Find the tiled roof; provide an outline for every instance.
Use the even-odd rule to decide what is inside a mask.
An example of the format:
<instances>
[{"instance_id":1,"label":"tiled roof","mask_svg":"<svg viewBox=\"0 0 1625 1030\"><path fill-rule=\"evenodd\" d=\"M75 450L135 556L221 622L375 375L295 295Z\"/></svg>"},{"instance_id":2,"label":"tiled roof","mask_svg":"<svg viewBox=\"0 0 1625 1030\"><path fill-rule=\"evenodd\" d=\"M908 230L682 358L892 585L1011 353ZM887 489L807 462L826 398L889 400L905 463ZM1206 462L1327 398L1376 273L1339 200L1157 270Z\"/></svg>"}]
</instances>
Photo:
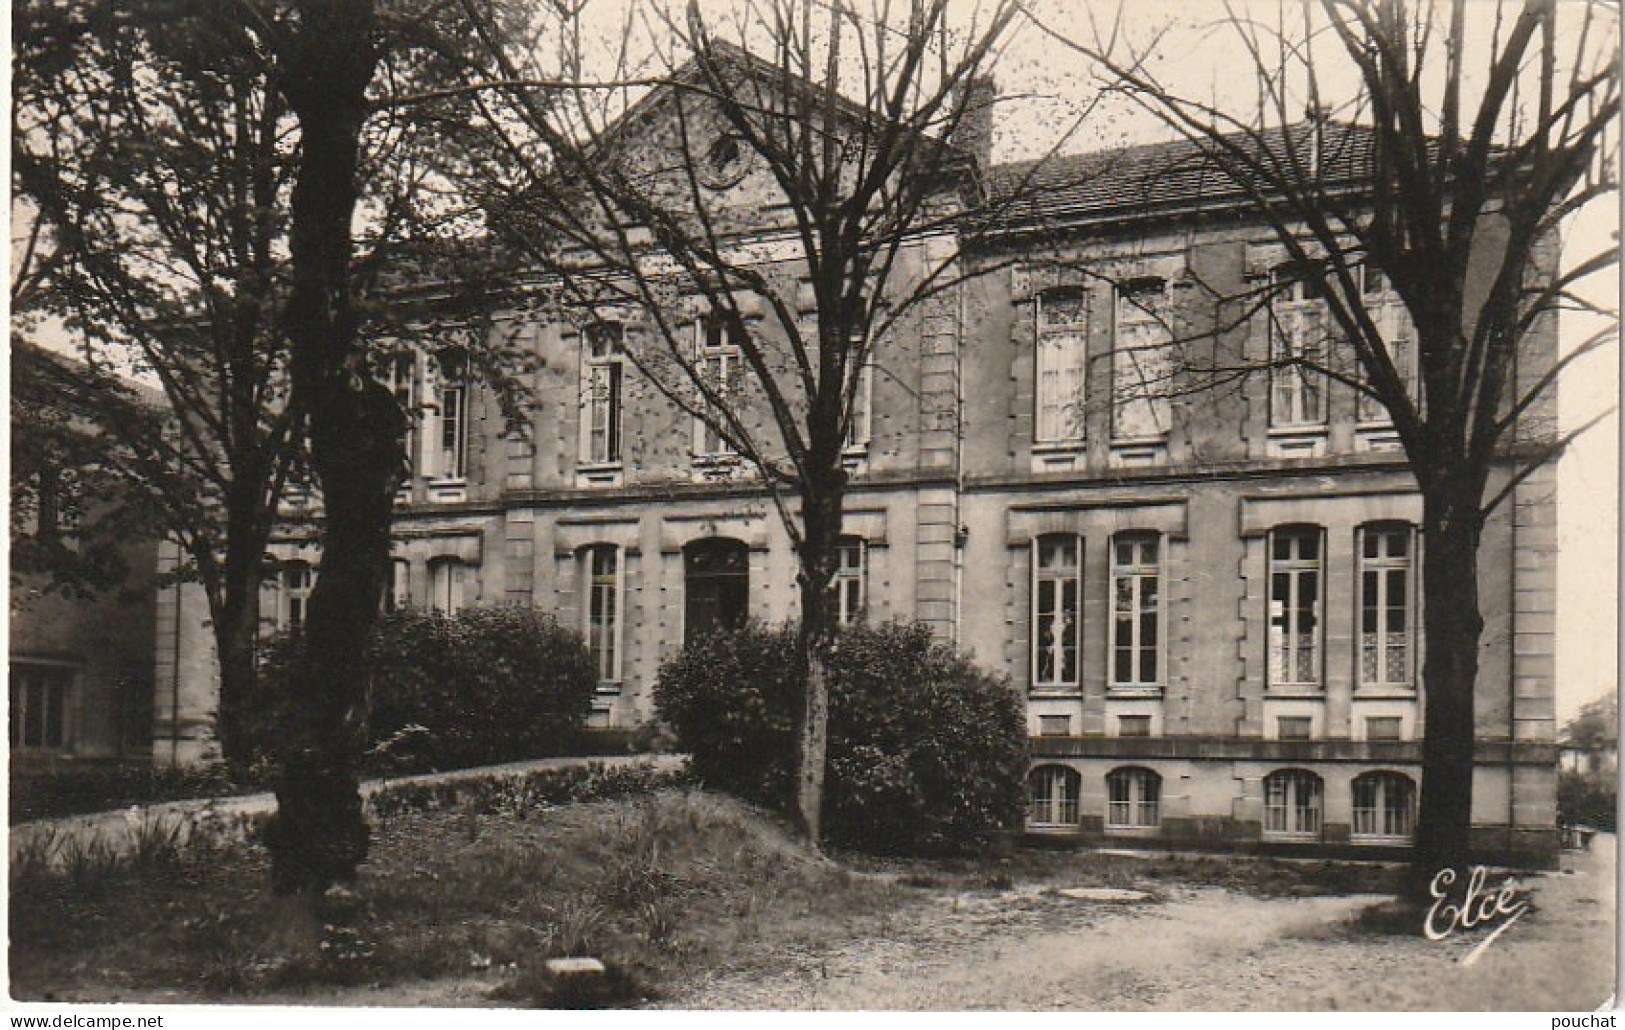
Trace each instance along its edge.
<instances>
[{"instance_id":1,"label":"tiled roof","mask_svg":"<svg viewBox=\"0 0 1625 1030\"><path fill-rule=\"evenodd\" d=\"M1218 145L1177 140L994 166L989 175L987 212L993 222L1023 224L1102 220L1245 201L1249 193L1212 156ZM1369 128L1330 123L1322 127L1319 161L1319 178L1326 186L1356 182L1369 166L1373 135ZM1307 122L1266 131L1260 145L1269 159L1285 165L1294 159L1308 165L1313 149L1313 127Z\"/></svg>"}]
</instances>

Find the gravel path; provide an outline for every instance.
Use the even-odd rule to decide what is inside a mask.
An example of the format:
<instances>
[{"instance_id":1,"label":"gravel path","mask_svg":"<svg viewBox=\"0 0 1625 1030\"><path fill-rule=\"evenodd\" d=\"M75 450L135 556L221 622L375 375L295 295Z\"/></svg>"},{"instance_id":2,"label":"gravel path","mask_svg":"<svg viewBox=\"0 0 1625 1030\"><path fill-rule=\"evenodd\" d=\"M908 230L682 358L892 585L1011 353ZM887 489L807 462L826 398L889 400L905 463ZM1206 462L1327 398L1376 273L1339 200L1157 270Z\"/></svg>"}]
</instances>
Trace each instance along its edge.
<instances>
[{"instance_id":1,"label":"gravel path","mask_svg":"<svg viewBox=\"0 0 1625 1030\"><path fill-rule=\"evenodd\" d=\"M1351 937L1341 922L1373 899L1357 896L1304 899L1258 899L1214 888L1185 890L1146 902L1093 902L1070 899L1052 889L960 896L917 914L885 939L865 940L837 950L796 956L795 971L780 976L722 975L692 985L664 1002L669 1008L833 1010L1419 1010L1593 1010L1613 996L1615 838L1599 836L1591 853L1564 856L1567 871L1530 879L1536 906L1469 965L1460 963L1484 934L1436 943L1416 937Z\"/></svg>"}]
</instances>

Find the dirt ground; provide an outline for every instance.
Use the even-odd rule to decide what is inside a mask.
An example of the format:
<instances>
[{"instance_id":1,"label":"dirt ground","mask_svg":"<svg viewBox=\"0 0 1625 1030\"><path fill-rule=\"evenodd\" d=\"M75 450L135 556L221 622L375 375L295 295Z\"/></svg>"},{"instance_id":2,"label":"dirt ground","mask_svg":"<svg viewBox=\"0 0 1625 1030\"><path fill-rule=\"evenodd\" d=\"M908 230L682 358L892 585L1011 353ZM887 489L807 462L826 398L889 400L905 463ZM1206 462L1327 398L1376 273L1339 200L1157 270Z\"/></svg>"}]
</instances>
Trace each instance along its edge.
<instances>
[{"instance_id":1,"label":"dirt ground","mask_svg":"<svg viewBox=\"0 0 1625 1030\"><path fill-rule=\"evenodd\" d=\"M898 1010L1594 1010L1614 997L1616 838L1604 835L1589 853L1565 855L1564 871L1528 879L1535 906L1467 965L1462 961L1486 935L1479 931L1436 943L1417 937L1353 935L1341 921L1373 900L1366 897L1260 899L1213 888L1187 889L1140 902L1080 901L1049 889L955 896L919 913L884 939L867 939L827 953L801 955L793 973L769 978L724 975L693 984L662 1001L663 1008L695 1009Z\"/></svg>"}]
</instances>

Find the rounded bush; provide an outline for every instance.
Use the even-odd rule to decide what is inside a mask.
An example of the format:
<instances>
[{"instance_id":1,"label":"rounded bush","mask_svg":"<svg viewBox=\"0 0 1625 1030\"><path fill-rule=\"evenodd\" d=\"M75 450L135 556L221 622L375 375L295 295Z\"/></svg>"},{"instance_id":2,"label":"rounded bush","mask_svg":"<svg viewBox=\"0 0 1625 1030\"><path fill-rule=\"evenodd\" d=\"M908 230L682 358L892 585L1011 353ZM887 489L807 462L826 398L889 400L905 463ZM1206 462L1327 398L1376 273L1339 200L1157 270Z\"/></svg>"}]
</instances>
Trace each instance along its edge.
<instances>
[{"instance_id":1,"label":"rounded bush","mask_svg":"<svg viewBox=\"0 0 1625 1030\"><path fill-rule=\"evenodd\" d=\"M569 750L589 714L597 669L579 634L562 626L552 615L522 606L486 606L466 609L450 616L411 607L380 616L369 644L370 669L367 770L374 772L411 772L463 767L557 755ZM297 634L281 634L264 646L253 721L257 750L274 754L278 706L291 702L293 674L300 644Z\"/></svg>"},{"instance_id":2,"label":"rounded bush","mask_svg":"<svg viewBox=\"0 0 1625 1030\"><path fill-rule=\"evenodd\" d=\"M838 637L829 658L830 714L823 830L829 843L876 853L936 853L974 850L1020 826L1025 800L1026 737L1020 699L1008 681L985 672L934 639L927 625L849 626ZM692 756L693 772L706 784L782 810L789 808L794 771L794 722L802 681L795 629L751 627L697 642L662 668L655 690L656 705Z\"/></svg>"}]
</instances>

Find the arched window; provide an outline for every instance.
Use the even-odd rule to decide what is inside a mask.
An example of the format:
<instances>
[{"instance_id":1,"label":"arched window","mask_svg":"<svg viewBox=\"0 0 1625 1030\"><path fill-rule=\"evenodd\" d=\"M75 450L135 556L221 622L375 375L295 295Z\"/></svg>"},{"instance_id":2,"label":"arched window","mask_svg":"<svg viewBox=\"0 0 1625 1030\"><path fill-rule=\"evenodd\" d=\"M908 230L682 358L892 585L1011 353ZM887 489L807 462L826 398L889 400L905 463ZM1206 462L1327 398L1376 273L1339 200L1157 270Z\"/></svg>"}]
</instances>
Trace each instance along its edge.
<instances>
[{"instance_id":1,"label":"arched window","mask_svg":"<svg viewBox=\"0 0 1625 1030\"><path fill-rule=\"evenodd\" d=\"M1076 826L1079 821L1079 803L1081 791L1081 775L1071 768L1055 765L1043 765L1035 768L1029 773L1030 803L1028 821L1031 826Z\"/></svg>"},{"instance_id":2,"label":"arched window","mask_svg":"<svg viewBox=\"0 0 1625 1030\"><path fill-rule=\"evenodd\" d=\"M299 630L307 617L309 600L315 584L315 573L311 566L303 561L291 561L283 565L281 572L282 595L277 628L287 630Z\"/></svg>"},{"instance_id":3,"label":"arched window","mask_svg":"<svg viewBox=\"0 0 1625 1030\"><path fill-rule=\"evenodd\" d=\"M1160 818L1159 811L1161 778L1155 771L1141 767L1126 767L1113 770L1107 775L1108 799L1107 828L1151 828L1159 825Z\"/></svg>"},{"instance_id":4,"label":"arched window","mask_svg":"<svg viewBox=\"0 0 1625 1030\"><path fill-rule=\"evenodd\" d=\"M1320 776L1306 770L1288 769L1270 774L1264 781L1265 807L1264 836L1282 839L1317 839L1321 832L1323 788Z\"/></svg>"},{"instance_id":5,"label":"arched window","mask_svg":"<svg viewBox=\"0 0 1625 1030\"><path fill-rule=\"evenodd\" d=\"M1032 685L1036 688L1075 687L1079 685L1079 645L1081 637L1081 538L1071 534L1050 534L1038 538L1033 545L1032 618Z\"/></svg>"},{"instance_id":6,"label":"arched window","mask_svg":"<svg viewBox=\"0 0 1625 1030\"><path fill-rule=\"evenodd\" d=\"M748 549L743 542L726 538L708 538L691 542L684 549L685 599L684 642L685 646L709 634L736 629L744 625L748 617L749 593Z\"/></svg>"},{"instance_id":7,"label":"arched window","mask_svg":"<svg viewBox=\"0 0 1625 1030\"><path fill-rule=\"evenodd\" d=\"M1353 818L1350 839L1368 842L1410 842L1414 831L1414 809L1415 791L1413 782L1403 774L1383 771L1366 773L1354 779L1352 786Z\"/></svg>"},{"instance_id":8,"label":"arched window","mask_svg":"<svg viewBox=\"0 0 1625 1030\"><path fill-rule=\"evenodd\" d=\"M458 611L463 605L465 567L461 561L455 558L436 558L429 563L430 592L429 607L444 614L450 615Z\"/></svg>"},{"instance_id":9,"label":"arched window","mask_svg":"<svg viewBox=\"0 0 1625 1030\"><path fill-rule=\"evenodd\" d=\"M600 683L611 683L620 681L621 571L621 551L614 544L599 544L583 548L578 556L580 562L583 632L594 658Z\"/></svg>"}]
</instances>

